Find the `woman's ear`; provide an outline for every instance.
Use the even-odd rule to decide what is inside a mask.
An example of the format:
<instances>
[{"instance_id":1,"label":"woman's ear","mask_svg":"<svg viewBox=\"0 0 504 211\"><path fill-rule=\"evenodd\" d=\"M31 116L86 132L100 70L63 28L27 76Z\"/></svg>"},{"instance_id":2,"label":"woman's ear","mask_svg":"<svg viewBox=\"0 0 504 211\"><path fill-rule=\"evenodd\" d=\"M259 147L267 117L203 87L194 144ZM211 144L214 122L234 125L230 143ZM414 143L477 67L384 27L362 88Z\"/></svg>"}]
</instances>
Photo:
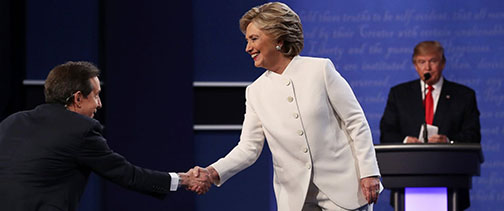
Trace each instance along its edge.
<instances>
[{"instance_id":1,"label":"woman's ear","mask_svg":"<svg viewBox=\"0 0 504 211\"><path fill-rule=\"evenodd\" d=\"M275 44L281 47L283 47L284 42L282 41L284 40L281 40L277 41L277 44Z\"/></svg>"}]
</instances>

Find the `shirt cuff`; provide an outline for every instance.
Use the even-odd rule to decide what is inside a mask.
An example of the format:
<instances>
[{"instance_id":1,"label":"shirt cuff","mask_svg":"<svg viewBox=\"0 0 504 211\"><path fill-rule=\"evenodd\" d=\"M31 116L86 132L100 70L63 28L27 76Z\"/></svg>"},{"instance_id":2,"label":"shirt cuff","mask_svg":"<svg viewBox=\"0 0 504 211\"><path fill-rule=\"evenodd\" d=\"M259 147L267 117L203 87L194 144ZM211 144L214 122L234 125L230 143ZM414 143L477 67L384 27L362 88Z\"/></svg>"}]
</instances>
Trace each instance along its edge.
<instances>
[{"instance_id":1,"label":"shirt cuff","mask_svg":"<svg viewBox=\"0 0 504 211\"><path fill-rule=\"evenodd\" d=\"M176 191L179 185L179 178L178 174L170 172L169 174L171 177L170 191Z\"/></svg>"}]
</instances>

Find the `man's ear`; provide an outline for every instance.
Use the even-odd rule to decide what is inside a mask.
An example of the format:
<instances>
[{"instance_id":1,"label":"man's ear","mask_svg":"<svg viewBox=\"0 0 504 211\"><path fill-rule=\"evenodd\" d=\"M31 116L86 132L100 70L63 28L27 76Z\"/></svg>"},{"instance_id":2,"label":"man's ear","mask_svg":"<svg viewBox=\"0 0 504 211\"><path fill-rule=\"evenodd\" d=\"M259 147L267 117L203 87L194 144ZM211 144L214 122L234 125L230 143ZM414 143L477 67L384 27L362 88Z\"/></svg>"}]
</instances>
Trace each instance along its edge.
<instances>
[{"instance_id":1,"label":"man's ear","mask_svg":"<svg viewBox=\"0 0 504 211\"><path fill-rule=\"evenodd\" d=\"M76 106L80 108L81 107L80 102L81 104L82 98L83 96L81 91L77 91L74 95L74 102L73 102Z\"/></svg>"}]
</instances>

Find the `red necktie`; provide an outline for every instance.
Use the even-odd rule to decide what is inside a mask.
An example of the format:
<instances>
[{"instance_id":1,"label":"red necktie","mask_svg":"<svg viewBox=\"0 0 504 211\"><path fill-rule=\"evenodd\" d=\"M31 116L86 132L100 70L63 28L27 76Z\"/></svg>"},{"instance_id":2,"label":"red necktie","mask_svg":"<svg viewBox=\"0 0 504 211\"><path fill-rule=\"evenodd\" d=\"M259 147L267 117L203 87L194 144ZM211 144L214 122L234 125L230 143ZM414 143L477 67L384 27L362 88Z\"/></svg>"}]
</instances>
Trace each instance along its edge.
<instances>
[{"instance_id":1,"label":"red necktie","mask_svg":"<svg viewBox=\"0 0 504 211\"><path fill-rule=\"evenodd\" d=\"M430 85L428 87L428 92L424 101L425 107L425 120L427 124L431 124L431 126L433 122L433 118L434 112L433 111L434 103L432 95L432 91L435 89Z\"/></svg>"}]
</instances>

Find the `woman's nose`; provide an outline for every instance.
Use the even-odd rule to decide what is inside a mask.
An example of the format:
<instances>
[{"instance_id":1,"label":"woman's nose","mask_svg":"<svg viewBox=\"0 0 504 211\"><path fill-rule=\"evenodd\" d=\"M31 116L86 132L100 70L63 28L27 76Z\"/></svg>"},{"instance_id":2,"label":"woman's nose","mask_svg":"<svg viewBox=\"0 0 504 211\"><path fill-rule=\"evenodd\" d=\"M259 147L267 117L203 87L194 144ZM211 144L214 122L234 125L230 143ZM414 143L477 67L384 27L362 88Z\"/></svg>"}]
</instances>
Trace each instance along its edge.
<instances>
[{"instance_id":1,"label":"woman's nose","mask_svg":"<svg viewBox=\"0 0 504 211\"><path fill-rule=\"evenodd\" d=\"M245 50L247 53L251 53L252 49L251 45L248 43L247 44Z\"/></svg>"}]
</instances>

